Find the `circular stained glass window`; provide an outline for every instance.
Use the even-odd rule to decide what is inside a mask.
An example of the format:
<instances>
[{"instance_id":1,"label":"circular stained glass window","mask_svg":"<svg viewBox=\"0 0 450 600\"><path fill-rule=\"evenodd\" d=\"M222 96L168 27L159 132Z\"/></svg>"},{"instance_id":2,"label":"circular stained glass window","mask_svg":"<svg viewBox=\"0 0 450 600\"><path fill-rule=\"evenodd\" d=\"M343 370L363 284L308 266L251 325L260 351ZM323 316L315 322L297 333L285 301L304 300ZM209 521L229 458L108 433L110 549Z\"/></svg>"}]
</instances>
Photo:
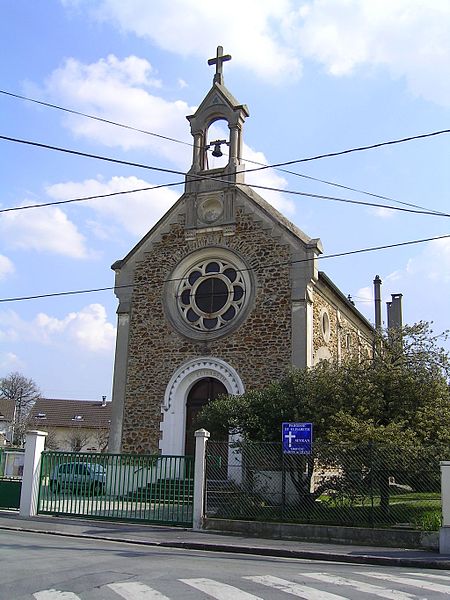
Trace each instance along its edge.
<instances>
[{"instance_id":1,"label":"circular stained glass window","mask_svg":"<svg viewBox=\"0 0 450 600\"><path fill-rule=\"evenodd\" d=\"M219 330L232 321L239 313L244 306L246 289L245 280L242 273L228 261L216 260L205 260L190 268L180 284L177 296L178 308L185 322L194 329L205 332Z\"/></svg>"}]
</instances>

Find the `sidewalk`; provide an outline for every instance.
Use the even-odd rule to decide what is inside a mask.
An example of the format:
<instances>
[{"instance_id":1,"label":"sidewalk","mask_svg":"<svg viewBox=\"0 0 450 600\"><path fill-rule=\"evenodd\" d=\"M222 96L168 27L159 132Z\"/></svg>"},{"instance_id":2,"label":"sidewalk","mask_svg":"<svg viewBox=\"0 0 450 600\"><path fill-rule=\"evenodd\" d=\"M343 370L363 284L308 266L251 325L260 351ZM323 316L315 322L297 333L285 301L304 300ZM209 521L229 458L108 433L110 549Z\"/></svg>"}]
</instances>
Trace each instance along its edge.
<instances>
[{"instance_id":1,"label":"sidewalk","mask_svg":"<svg viewBox=\"0 0 450 600\"><path fill-rule=\"evenodd\" d=\"M0 511L0 530L26 531L61 536L104 540L169 548L180 548L209 551L250 554L264 556L304 559L389 566L398 566L434 569L450 569L450 555L442 555L426 551L364 546L350 546L282 540L275 540L229 535L209 531L199 532L181 528L124 522L91 521L47 516L42 516L31 518L22 518L16 512Z\"/></svg>"}]
</instances>

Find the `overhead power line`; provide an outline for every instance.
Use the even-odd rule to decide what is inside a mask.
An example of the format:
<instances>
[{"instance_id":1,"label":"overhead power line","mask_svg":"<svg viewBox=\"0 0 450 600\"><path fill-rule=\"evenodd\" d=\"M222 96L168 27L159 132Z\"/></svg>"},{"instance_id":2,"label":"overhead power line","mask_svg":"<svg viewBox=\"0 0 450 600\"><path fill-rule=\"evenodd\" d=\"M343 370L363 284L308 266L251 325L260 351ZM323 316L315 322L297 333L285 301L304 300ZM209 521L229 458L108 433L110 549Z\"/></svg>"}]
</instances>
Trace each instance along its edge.
<instances>
[{"instance_id":1,"label":"overhead power line","mask_svg":"<svg viewBox=\"0 0 450 600\"><path fill-rule=\"evenodd\" d=\"M78 295L90 293L109 291L116 289L139 287L141 285L149 285L146 283L135 283L119 286L114 286L57 292L35 295L6 298L0 298L0 303L39 299L54 297L73 295ZM418 244L433 241L450 238L450 234L444 234L444 235L401 242L386 245L370 247L315 257L320 260L348 256L361 253L365 253ZM264 269L308 262L315 258L307 258L297 260L273 263L267 264L260 267L251 267L244 269L235 269L240 272L251 271L258 271ZM159 285L164 283L180 281L185 278L168 278L157 282L153 281Z\"/></svg>"},{"instance_id":2,"label":"overhead power line","mask_svg":"<svg viewBox=\"0 0 450 600\"><path fill-rule=\"evenodd\" d=\"M42 203L11 207L0 209L0 213L4 213L29 209L53 206L86 201L96 199L108 198L120 195L130 194L150 191L158 189L176 186L184 184L184 180L182 181L174 182L140 188L126 190L82 197L75 198L64 200L54 201Z\"/></svg>"},{"instance_id":3,"label":"overhead power line","mask_svg":"<svg viewBox=\"0 0 450 600\"><path fill-rule=\"evenodd\" d=\"M23 100L54 109L87 118L93 120L127 129L158 138L177 143L192 146L192 144L181 140L146 130L137 128L133 126L92 115L73 109L71 109L54 104L6 91L7 90L0 90L0 94Z\"/></svg>"},{"instance_id":4,"label":"overhead power line","mask_svg":"<svg viewBox=\"0 0 450 600\"><path fill-rule=\"evenodd\" d=\"M169 141L193 147L193 144L179 139L138 128L133 126L97 116L54 104L4 90L0 90L1 94L40 105L105 123ZM322 179L285 169L275 165L268 165L245 157L242 159L246 162L258 165L262 168L272 168L288 174L355 192L390 201L403 205L426 210L423 206L404 202L382 195ZM382 145L404 142L431 136L447 133L450 130L442 130L425 134L421 134L368 146L352 149L344 152L350 152L378 147ZM292 162L302 162L341 154L341 152L338 153L328 154L306 159L302 159ZM290 163L281 163L285 165Z\"/></svg>"},{"instance_id":5,"label":"overhead power line","mask_svg":"<svg viewBox=\"0 0 450 600\"><path fill-rule=\"evenodd\" d=\"M140 168L160 172L175 174L184 176L185 172L159 167L151 166L141 163L137 163L100 155L93 154L66 148L51 145L23 139L0 135L0 139L7 141L13 142L55 151L77 156L99 160L107 162Z\"/></svg>"},{"instance_id":6,"label":"overhead power line","mask_svg":"<svg viewBox=\"0 0 450 600\"><path fill-rule=\"evenodd\" d=\"M138 163L123 160L84 152L23 139L0 135L0 139L4 140L61 152L79 156L89 158L130 166L142 168L154 171L180 175L188 177L191 181L208 179L228 184L227 180L206 175L188 175L181 171ZM412 209L370 202L349 199L284 189L275 187L252 184L252 188L268 191L274 191L279 193L296 195L313 198L366 206L424 215L450 217L450 214L433 210ZM0 209L0 213L15 210L23 210L29 208L38 208L44 204L35 204L26 206ZM96 196L85 197L87 198L72 199L72 202L83 201L86 199L92 199ZM128 193L128 191L110 193L113 195ZM166 185L178 185L175 183L169 184L160 184L160 188ZM53 204L63 203L65 201L57 201ZM146 191L144 187L136 191ZM110 194L106 194L101 197L106 197ZM44 205L49 206L51 202Z\"/></svg>"}]
</instances>

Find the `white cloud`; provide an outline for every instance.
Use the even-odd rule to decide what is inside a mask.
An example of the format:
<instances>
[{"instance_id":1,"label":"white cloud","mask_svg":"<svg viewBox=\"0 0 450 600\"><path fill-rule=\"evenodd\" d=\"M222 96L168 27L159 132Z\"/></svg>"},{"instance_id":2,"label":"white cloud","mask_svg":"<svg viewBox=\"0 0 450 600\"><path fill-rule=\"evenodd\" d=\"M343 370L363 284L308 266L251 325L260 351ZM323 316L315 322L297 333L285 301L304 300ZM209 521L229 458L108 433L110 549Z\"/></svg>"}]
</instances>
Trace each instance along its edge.
<instances>
[{"instance_id":1,"label":"white cloud","mask_svg":"<svg viewBox=\"0 0 450 600\"><path fill-rule=\"evenodd\" d=\"M446 0L321 0L248 0L244 2L233 0L223 3L206 0L126 0L84 0L62 0L65 5L77 5L96 18L111 22L121 30L149 40L164 50L184 56L197 56L204 61L206 52L212 53L218 41L233 55L233 63L229 68L239 64L272 83L277 83L279 79L301 75L301 61L306 58L321 62L332 76L352 75L357 69L378 68L387 69L393 78L404 78L413 93L446 106L450 106L450 78L446 76L450 59L450 3Z\"/></svg>"},{"instance_id":2,"label":"white cloud","mask_svg":"<svg viewBox=\"0 0 450 600\"><path fill-rule=\"evenodd\" d=\"M385 311L385 302L391 301L391 294L403 293L404 299L403 305L405 316L404 322L414 323L421 320L434 321L439 329L448 329L447 307L450 290L450 238L445 238L424 244L421 250L407 261L403 267L385 275L381 274L382 284L383 311ZM355 294L354 299L359 310L372 321L374 317L373 288L369 286L359 289Z\"/></svg>"},{"instance_id":3,"label":"white cloud","mask_svg":"<svg viewBox=\"0 0 450 600\"><path fill-rule=\"evenodd\" d=\"M271 188L276 188L285 189L287 186L287 180L279 175L274 169L266 169L258 171L250 171L261 165L267 165L269 162L263 153L256 151L244 143L243 153L247 168L250 172L246 174L245 180L248 185L259 185ZM289 195L282 192L255 188L254 190L281 212L286 214L293 215L295 211L295 203Z\"/></svg>"},{"instance_id":4,"label":"white cloud","mask_svg":"<svg viewBox=\"0 0 450 600\"><path fill-rule=\"evenodd\" d=\"M368 210L370 214L371 214L376 217L383 219L388 219L394 217L395 213L395 211L388 208L382 207L370 207Z\"/></svg>"},{"instance_id":5,"label":"white cloud","mask_svg":"<svg viewBox=\"0 0 450 600\"><path fill-rule=\"evenodd\" d=\"M219 2L208 0L153 0L149 2L145 0L98 0L95 12L97 18L111 21L122 30L131 32L140 37L147 38L165 50L185 56L194 55L205 59L205 49L212 53L219 40L225 51L232 50L234 61L253 71L259 76L272 81L278 78L298 73L300 66L293 52L282 40L277 29L283 26L285 19L289 18L290 4L289 0L255 0ZM92 2L86 5L92 7Z\"/></svg>"},{"instance_id":6,"label":"white cloud","mask_svg":"<svg viewBox=\"0 0 450 600\"><path fill-rule=\"evenodd\" d=\"M149 92L147 88L161 87L150 75L154 70L147 60L132 56L120 60L112 54L105 59L101 59L95 63L85 64L73 58L67 59L62 67L54 71L45 82L46 95L76 110L153 133L187 141L188 131L185 117L195 110L182 100L169 101ZM167 141L158 137L141 133L83 117L71 115L65 119L67 125L75 135L94 140L110 147L120 147L126 150L133 148L144 148L158 152L177 164L184 164L189 160L191 153L188 146Z\"/></svg>"},{"instance_id":7,"label":"white cloud","mask_svg":"<svg viewBox=\"0 0 450 600\"><path fill-rule=\"evenodd\" d=\"M450 283L450 238L442 238L444 239L435 240L428 243L422 253L409 260L405 270L406 274L412 278L420 277L422 281L427 280L438 283L442 286Z\"/></svg>"},{"instance_id":8,"label":"white cloud","mask_svg":"<svg viewBox=\"0 0 450 600\"><path fill-rule=\"evenodd\" d=\"M13 273L15 269L13 264L11 260L7 257L3 255L0 255L0 280L1 280L7 277L8 275Z\"/></svg>"},{"instance_id":9,"label":"white cloud","mask_svg":"<svg viewBox=\"0 0 450 600\"><path fill-rule=\"evenodd\" d=\"M4 240L6 240L10 247L54 253L74 258L87 258L88 254L85 244L85 237L79 233L76 226L70 221L62 210L56 207L43 207L41 208L5 213L0 221L0 232Z\"/></svg>"},{"instance_id":10,"label":"white cloud","mask_svg":"<svg viewBox=\"0 0 450 600\"><path fill-rule=\"evenodd\" d=\"M415 94L446 106L450 105L450 78L445 76L450 62L450 3L446 0L434 0L428 3L421 0L312 0L304 5L297 13L298 18L291 22L291 40L297 38L297 44L303 56L312 58L322 63L330 74L337 76L349 75L362 68L373 67L386 68L394 78L405 78L411 91Z\"/></svg>"},{"instance_id":11,"label":"white cloud","mask_svg":"<svg viewBox=\"0 0 450 600\"><path fill-rule=\"evenodd\" d=\"M0 371L8 371L20 369L24 367L23 361L15 354L11 352L0 353Z\"/></svg>"},{"instance_id":12,"label":"white cloud","mask_svg":"<svg viewBox=\"0 0 450 600\"><path fill-rule=\"evenodd\" d=\"M136 236L143 236L156 223L178 198L180 194L168 188L160 188L158 189L117 196L96 199L83 203L83 206L93 210L101 217L101 223L90 221L91 230L100 238L107 239L114 233L114 228L109 224L105 223L105 218L109 218L113 224L120 225L120 229L124 229ZM95 179L91 179L80 182L68 182L56 184L48 187L46 191L49 196L57 200L106 194L125 190L146 188L153 186L149 182L135 177L113 177L107 182Z\"/></svg>"},{"instance_id":13,"label":"white cloud","mask_svg":"<svg viewBox=\"0 0 450 600\"><path fill-rule=\"evenodd\" d=\"M99 304L91 304L77 313L70 313L70 319L67 323L67 330L69 337L75 340L79 346L92 352L109 351L113 350L115 342L115 327L107 321L106 311L103 305Z\"/></svg>"},{"instance_id":14,"label":"white cloud","mask_svg":"<svg viewBox=\"0 0 450 600\"><path fill-rule=\"evenodd\" d=\"M63 344L74 343L81 349L95 353L113 350L115 341L115 327L107 321L106 309L100 304L90 304L79 311L69 313L61 319L42 313L37 314L35 318L30 321L23 320L15 311L11 310L0 312L0 340L12 342L27 341L43 344L54 344L59 345Z\"/></svg>"}]
</instances>

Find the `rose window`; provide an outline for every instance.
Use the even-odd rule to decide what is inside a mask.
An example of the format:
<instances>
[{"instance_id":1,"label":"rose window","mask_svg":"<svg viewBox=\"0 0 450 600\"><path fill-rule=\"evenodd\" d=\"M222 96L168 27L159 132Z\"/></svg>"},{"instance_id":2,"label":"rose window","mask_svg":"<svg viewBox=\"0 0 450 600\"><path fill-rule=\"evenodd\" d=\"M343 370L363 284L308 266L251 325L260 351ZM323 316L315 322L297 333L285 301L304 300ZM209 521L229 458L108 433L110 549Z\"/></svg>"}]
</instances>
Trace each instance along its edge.
<instances>
[{"instance_id":1,"label":"rose window","mask_svg":"<svg viewBox=\"0 0 450 600\"><path fill-rule=\"evenodd\" d=\"M216 260L207 260L198 263L190 269L180 285L177 296L178 306L184 320L190 327L200 331L211 331L221 329L234 319L243 307L245 300L245 282L242 273L228 261Z\"/></svg>"}]
</instances>

